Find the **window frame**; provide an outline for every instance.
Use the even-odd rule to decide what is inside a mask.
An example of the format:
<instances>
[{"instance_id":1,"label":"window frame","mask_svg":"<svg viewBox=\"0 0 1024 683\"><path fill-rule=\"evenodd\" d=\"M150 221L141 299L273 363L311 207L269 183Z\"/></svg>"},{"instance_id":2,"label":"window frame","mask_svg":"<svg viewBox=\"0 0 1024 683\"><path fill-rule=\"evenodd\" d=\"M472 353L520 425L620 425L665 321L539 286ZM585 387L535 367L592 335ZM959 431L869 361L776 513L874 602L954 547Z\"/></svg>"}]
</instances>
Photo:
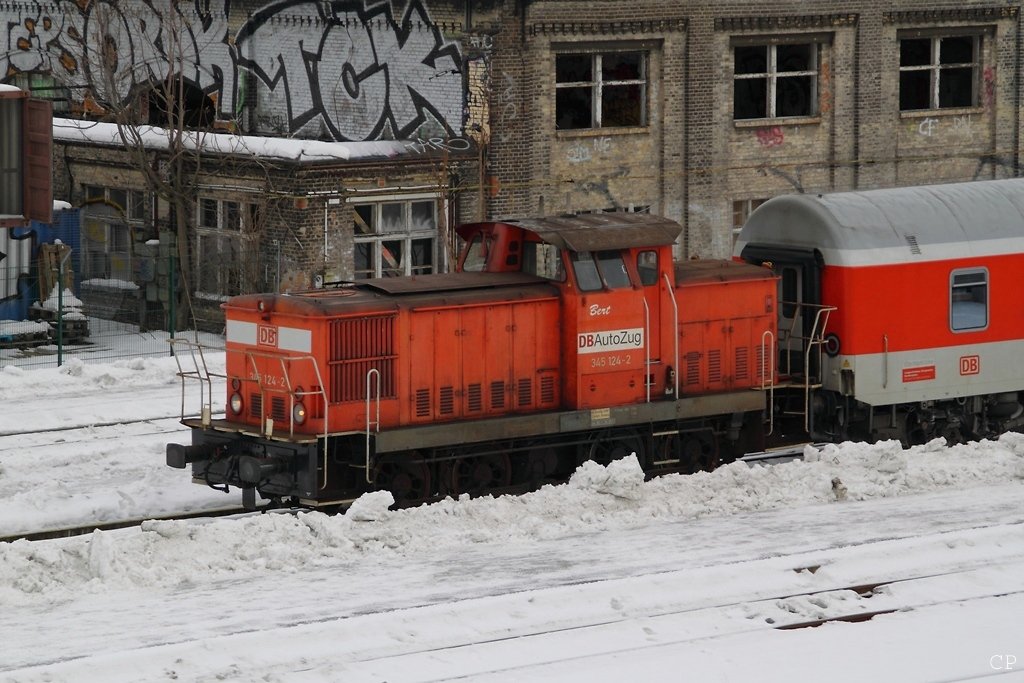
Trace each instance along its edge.
<instances>
[{"instance_id":1,"label":"window frame","mask_svg":"<svg viewBox=\"0 0 1024 683\"><path fill-rule=\"evenodd\" d=\"M194 290L196 296L204 299L222 301L243 293L244 260L234 264L227 264L220 260L223 256L222 243L229 241L235 242L234 250L237 257L243 260L256 245L252 234L258 206L251 202L206 196L199 196L195 206L196 221L195 266L197 274ZM204 269L205 253L211 241L217 245L214 257L220 266L210 269L211 278ZM210 207L212 201L216 225L208 225L208 215L204 215ZM215 292L205 287L211 279L215 282ZM229 225L234 221L237 216L237 225Z\"/></svg>"},{"instance_id":2,"label":"window frame","mask_svg":"<svg viewBox=\"0 0 1024 683\"><path fill-rule=\"evenodd\" d=\"M100 204L116 209L118 221L110 220L111 216L99 215L85 217L85 222L94 221L103 227L103 242L86 237L81 246L82 256L81 260L82 280L107 279L134 282L134 249L135 235L146 228L145 191L89 184L83 184L81 188L85 199L84 204ZM127 265L115 271L113 259L122 255ZM123 196L124 202L115 200L116 195Z\"/></svg>"},{"instance_id":3,"label":"window frame","mask_svg":"<svg viewBox=\"0 0 1024 683\"><path fill-rule=\"evenodd\" d=\"M976 29L947 29L940 31L902 31L897 36L898 87L897 94L897 106L901 114L914 114L978 108L980 104L981 89L980 85L983 68L984 31ZM965 104L941 106L942 71L961 70L971 68L971 83L970 104ZM928 106L924 108L902 108L902 78L904 73L925 72L929 72L929 99ZM952 38L960 39L969 37L972 41L972 61L946 64L941 63L941 41ZM902 65L902 42L910 40L929 40L930 63L925 65Z\"/></svg>"},{"instance_id":4,"label":"window frame","mask_svg":"<svg viewBox=\"0 0 1024 683\"><path fill-rule=\"evenodd\" d=\"M557 50L554 55L554 66L553 81L555 89L554 115L556 132L563 132L625 130L649 127L650 123L648 96L650 91L650 48L633 45L612 47L604 46L565 48ZM603 121L603 100L605 87L617 87L638 85L641 91L639 99L640 113L640 122L636 124L622 125L605 125ZM559 122L558 91L573 88L586 88L591 88L590 117L590 126L572 127L560 127ZM603 75L603 62L606 55L636 53L640 58L640 79L605 79ZM558 58L571 56L591 58L591 80L558 82Z\"/></svg>"},{"instance_id":5,"label":"window frame","mask_svg":"<svg viewBox=\"0 0 1024 683\"><path fill-rule=\"evenodd\" d=\"M954 269L950 272L948 301L949 305L949 329L955 334L969 332L976 332L988 329L990 322L990 276L988 268L979 266ZM956 303L962 303L955 300L955 293L958 288L963 289L973 288L980 285L984 287L984 321L983 325L963 326L958 327L956 323ZM967 282L957 283L957 278L963 276L980 275L984 276L982 282ZM965 315L962 311L959 317L963 320ZM975 300L967 303L980 303Z\"/></svg>"},{"instance_id":6,"label":"window frame","mask_svg":"<svg viewBox=\"0 0 1024 683\"><path fill-rule=\"evenodd\" d=\"M797 34L786 36L753 36L733 39L730 44L732 60L732 116L734 123L742 124L775 120L790 121L813 120L820 116L819 90L824 47L828 42L821 34ZM778 114L778 79L810 76L809 110L807 114L783 116ZM758 80L766 80L766 91L765 116L737 117L736 94L736 81L741 80ZM808 45L810 49L810 57L813 62L812 69L797 71L778 71L778 47ZM762 72L741 74L736 72L736 54L737 48L765 47L767 51L766 70Z\"/></svg>"},{"instance_id":7,"label":"window frame","mask_svg":"<svg viewBox=\"0 0 1024 683\"><path fill-rule=\"evenodd\" d=\"M391 276L409 276L444 272L447 266L447 256L441 246L439 227L441 217L446 209L446 202L435 193L417 193L417 194L353 197L346 199L353 209L353 279L358 280ZM381 228L384 205L403 204L403 219L407 227L405 231L384 232ZM428 230L412 230L412 204L429 201L433 204L433 226ZM384 268L384 242L402 242L401 272L393 272L397 268ZM373 233L361 234L355 229L358 206L372 206L374 214ZM415 266L411 257L414 242L430 239L431 262L429 266ZM373 270L357 268L357 255L360 245L371 245L370 259Z\"/></svg>"}]
</instances>

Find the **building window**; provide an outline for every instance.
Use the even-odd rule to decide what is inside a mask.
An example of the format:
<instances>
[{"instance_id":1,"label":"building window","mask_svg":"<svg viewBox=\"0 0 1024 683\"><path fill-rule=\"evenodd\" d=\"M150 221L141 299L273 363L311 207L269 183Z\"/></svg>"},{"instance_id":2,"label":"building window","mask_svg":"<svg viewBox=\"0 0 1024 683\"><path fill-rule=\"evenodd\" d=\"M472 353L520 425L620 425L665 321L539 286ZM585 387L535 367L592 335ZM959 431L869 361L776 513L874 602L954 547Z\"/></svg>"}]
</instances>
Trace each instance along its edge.
<instances>
[{"instance_id":1,"label":"building window","mask_svg":"<svg viewBox=\"0 0 1024 683\"><path fill-rule=\"evenodd\" d=\"M733 201L732 207L733 213L733 243L737 239L742 229L752 212L767 200L760 197L760 199L746 199Z\"/></svg>"},{"instance_id":2,"label":"building window","mask_svg":"<svg viewBox=\"0 0 1024 683\"><path fill-rule=\"evenodd\" d=\"M593 54L556 54L556 129L563 130L593 129L616 127L634 127L646 125L647 52L606 52Z\"/></svg>"},{"instance_id":3,"label":"building window","mask_svg":"<svg viewBox=\"0 0 1024 683\"><path fill-rule=\"evenodd\" d=\"M950 322L951 328L954 332L984 329L988 324L987 270L983 269L974 269L963 271L954 271L951 276L950 285Z\"/></svg>"},{"instance_id":4,"label":"building window","mask_svg":"<svg viewBox=\"0 0 1024 683\"><path fill-rule=\"evenodd\" d=\"M60 84L52 75L37 73L20 73L14 75L9 82L23 90L30 92L31 96L35 98L49 100L54 114L66 114L70 112L70 89Z\"/></svg>"},{"instance_id":5,"label":"building window","mask_svg":"<svg viewBox=\"0 0 1024 683\"><path fill-rule=\"evenodd\" d=\"M83 279L104 279L134 282L133 257L133 237L145 229L145 212L144 195L141 191L94 186L84 186L85 197L81 233L82 268Z\"/></svg>"},{"instance_id":6,"label":"building window","mask_svg":"<svg viewBox=\"0 0 1024 683\"><path fill-rule=\"evenodd\" d=\"M788 44L737 45L734 49L734 119L739 120L796 117L809 117L817 114L817 97L819 44L811 42Z\"/></svg>"},{"instance_id":7,"label":"building window","mask_svg":"<svg viewBox=\"0 0 1024 683\"><path fill-rule=\"evenodd\" d=\"M246 282L255 282L255 264L251 237L257 220L257 212L254 204L200 197L197 207L196 271L197 275L196 294L205 298L222 299L243 293Z\"/></svg>"},{"instance_id":8,"label":"building window","mask_svg":"<svg viewBox=\"0 0 1024 683\"><path fill-rule=\"evenodd\" d=\"M437 226L437 199L422 198L391 200L354 204L354 274L356 279L436 273Z\"/></svg>"},{"instance_id":9,"label":"building window","mask_svg":"<svg viewBox=\"0 0 1024 683\"><path fill-rule=\"evenodd\" d=\"M904 38L900 40L900 83L899 98L901 111L907 111L970 107L977 106L980 59L981 35L960 35Z\"/></svg>"},{"instance_id":10,"label":"building window","mask_svg":"<svg viewBox=\"0 0 1024 683\"><path fill-rule=\"evenodd\" d=\"M23 212L22 163L22 109L23 103L20 98L2 98L0 102L0 215L21 216Z\"/></svg>"}]
</instances>

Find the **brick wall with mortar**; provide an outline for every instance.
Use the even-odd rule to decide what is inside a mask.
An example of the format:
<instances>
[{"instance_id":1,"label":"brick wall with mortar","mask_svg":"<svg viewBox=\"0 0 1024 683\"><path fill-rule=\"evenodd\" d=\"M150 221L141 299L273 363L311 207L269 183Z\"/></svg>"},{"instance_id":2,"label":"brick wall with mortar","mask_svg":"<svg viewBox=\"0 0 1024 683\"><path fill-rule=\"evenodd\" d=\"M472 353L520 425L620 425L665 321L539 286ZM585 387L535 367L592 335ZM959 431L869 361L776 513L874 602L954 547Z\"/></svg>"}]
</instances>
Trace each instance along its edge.
<instances>
[{"instance_id":1,"label":"brick wall with mortar","mask_svg":"<svg viewBox=\"0 0 1024 683\"><path fill-rule=\"evenodd\" d=\"M490 172L495 175L489 213L494 216L645 206L683 222L686 228L679 255L724 256L730 254L733 201L765 198L788 192L817 192L1017 176L1021 122L1020 109L1021 40L1019 6L981 2L859 1L720 2L711 0L669 2L640 0L630 3L545 0L522 5L504 4L493 55L491 103ZM554 123L554 53L568 49L617 45L639 44L650 51L649 124L644 131L556 131ZM821 45L817 114L802 120L733 121L733 41L803 35ZM899 39L916 31L981 32L978 105L962 109L899 112Z\"/></svg>"}]
</instances>

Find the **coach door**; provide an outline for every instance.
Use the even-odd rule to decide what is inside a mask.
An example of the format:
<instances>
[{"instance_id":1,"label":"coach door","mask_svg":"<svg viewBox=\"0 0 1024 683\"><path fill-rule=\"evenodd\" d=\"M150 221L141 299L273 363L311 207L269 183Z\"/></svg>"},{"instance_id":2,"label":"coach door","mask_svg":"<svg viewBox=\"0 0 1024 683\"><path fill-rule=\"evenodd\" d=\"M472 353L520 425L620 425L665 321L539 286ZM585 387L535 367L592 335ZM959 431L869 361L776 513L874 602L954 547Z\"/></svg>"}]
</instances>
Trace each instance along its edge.
<instances>
[{"instance_id":1,"label":"coach door","mask_svg":"<svg viewBox=\"0 0 1024 683\"><path fill-rule=\"evenodd\" d=\"M807 375L814 376L819 374L818 353L807 354L808 346L816 338L820 340L821 330L816 330L814 325L821 324L818 314L821 308L820 281L822 259L819 251L749 245L743 250L742 258L748 262L769 267L778 277L778 324L779 372L783 375L793 377ZM811 366L805 368L807 361Z\"/></svg>"}]
</instances>

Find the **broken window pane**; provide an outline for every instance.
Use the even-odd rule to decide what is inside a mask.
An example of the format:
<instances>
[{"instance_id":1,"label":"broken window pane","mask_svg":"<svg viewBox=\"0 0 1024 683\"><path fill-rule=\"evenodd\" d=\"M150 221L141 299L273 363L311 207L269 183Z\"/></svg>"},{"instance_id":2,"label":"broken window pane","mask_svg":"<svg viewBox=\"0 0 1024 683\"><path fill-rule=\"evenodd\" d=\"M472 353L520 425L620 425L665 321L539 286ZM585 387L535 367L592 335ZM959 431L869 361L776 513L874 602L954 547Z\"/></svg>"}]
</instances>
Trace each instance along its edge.
<instances>
[{"instance_id":1,"label":"broken window pane","mask_svg":"<svg viewBox=\"0 0 1024 683\"><path fill-rule=\"evenodd\" d=\"M793 116L808 116L813 112L811 95L812 89L812 76L797 76L776 79L776 116L782 117Z\"/></svg>"},{"instance_id":2,"label":"broken window pane","mask_svg":"<svg viewBox=\"0 0 1024 683\"><path fill-rule=\"evenodd\" d=\"M973 52L974 40L972 36L961 36L959 37L950 37L942 38L940 42L940 49L939 60L940 64L966 64L974 62L974 56Z\"/></svg>"},{"instance_id":3,"label":"broken window pane","mask_svg":"<svg viewBox=\"0 0 1024 683\"><path fill-rule=\"evenodd\" d=\"M556 108L557 114L556 129L577 129L594 127L592 118L592 101L593 93L592 88L568 88L558 89L556 97Z\"/></svg>"},{"instance_id":4,"label":"broken window pane","mask_svg":"<svg viewBox=\"0 0 1024 683\"><path fill-rule=\"evenodd\" d=\"M735 48L735 63L734 72L737 74L755 74L766 73L768 69L767 56L768 46L741 46Z\"/></svg>"},{"instance_id":5,"label":"broken window pane","mask_svg":"<svg viewBox=\"0 0 1024 683\"><path fill-rule=\"evenodd\" d=\"M973 105L972 85L974 81L974 70L970 67L964 68L944 69L940 72L939 91L939 100L938 104L940 108L953 107L969 107Z\"/></svg>"},{"instance_id":6,"label":"broken window pane","mask_svg":"<svg viewBox=\"0 0 1024 683\"><path fill-rule=\"evenodd\" d=\"M623 80L637 80L642 78L642 61L640 53L608 53L602 56L602 79L606 81Z\"/></svg>"},{"instance_id":7,"label":"broken window pane","mask_svg":"<svg viewBox=\"0 0 1024 683\"><path fill-rule=\"evenodd\" d=\"M736 119L751 119L764 118L768 117L767 106L767 79L744 79L734 81L734 102L735 110L734 115Z\"/></svg>"},{"instance_id":8,"label":"broken window pane","mask_svg":"<svg viewBox=\"0 0 1024 683\"><path fill-rule=\"evenodd\" d=\"M922 66L931 64L931 41L928 39L905 39L900 41L900 66Z\"/></svg>"},{"instance_id":9,"label":"broken window pane","mask_svg":"<svg viewBox=\"0 0 1024 683\"><path fill-rule=\"evenodd\" d=\"M621 86L605 86L602 101L602 125L606 127L627 126L641 126L643 121L642 112L642 89L640 85L623 85Z\"/></svg>"},{"instance_id":10,"label":"broken window pane","mask_svg":"<svg viewBox=\"0 0 1024 683\"><path fill-rule=\"evenodd\" d=\"M776 47L777 72L787 72L808 71L814 68L812 59L811 44L798 44L794 45L780 45Z\"/></svg>"},{"instance_id":11,"label":"broken window pane","mask_svg":"<svg viewBox=\"0 0 1024 683\"><path fill-rule=\"evenodd\" d=\"M904 111L915 110L921 110L930 108L930 71L906 71L900 73L900 110Z\"/></svg>"},{"instance_id":12,"label":"broken window pane","mask_svg":"<svg viewBox=\"0 0 1024 683\"><path fill-rule=\"evenodd\" d=\"M578 54L576 55L560 55L556 56L556 83L563 83L587 82L592 81L592 66L593 60L591 55L587 54Z\"/></svg>"}]
</instances>

